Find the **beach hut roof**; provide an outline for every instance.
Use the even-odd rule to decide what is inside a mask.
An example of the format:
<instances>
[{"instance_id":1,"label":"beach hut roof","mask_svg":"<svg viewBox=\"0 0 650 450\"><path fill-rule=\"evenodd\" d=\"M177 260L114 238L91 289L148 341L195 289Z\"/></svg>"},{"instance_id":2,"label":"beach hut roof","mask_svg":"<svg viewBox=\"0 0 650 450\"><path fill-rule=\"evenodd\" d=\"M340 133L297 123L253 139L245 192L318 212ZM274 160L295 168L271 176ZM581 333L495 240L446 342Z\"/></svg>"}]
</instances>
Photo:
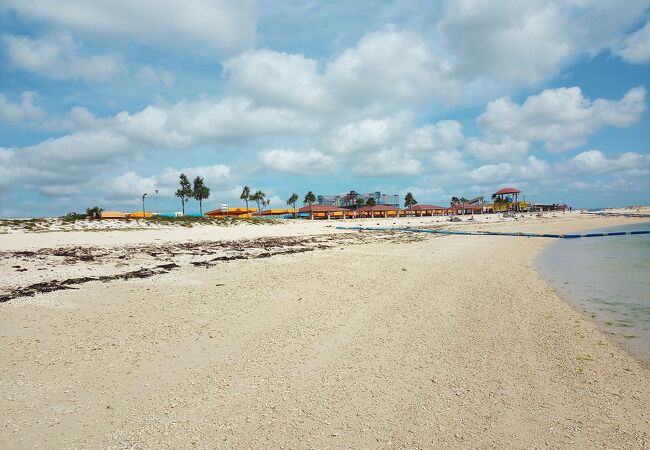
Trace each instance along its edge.
<instances>
[{"instance_id":1,"label":"beach hut roof","mask_svg":"<svg viewBox=\"0 0 650 450\"><path fill-rule=\"evenodd\" d=\"M503 188L494 193L493 195L498 195L513 194L520 193L521 191L515 188L510 187L507 187Z\"/></svg>"},{"instance_id":2,"label":"beach hut roof","mask_svg":"<svg viewBox=\"0 0 650 450\"><path fill-rule=\"evenodd\" d=\"M457 204L453 205L453 209L456 210L482 210L483 206L481 205L466 203L462 204Z\"/></svg>"},{"instance_id":3,"label":"beach hut roof","mask_svg":"<svg viewBox=\"0 0 650 450\"><path fill-rule=\"evenodd\" d=\"M416 204L410 208L407 207L403 209L406 210L420 211L431 210L440 210L449 209L447 208L435 205L420 204Z\"/></svg>"},{"instance_id":4,"label":"beach hut roof","mask_svg":"<svg viewBox=\"0 0 650 450\"><path fill-rule=\"evenodd\" d=\"M297 210L302 213L317 212L346 212L349 210L331 205L320 205L314 204L310 206L306 205Z\"/></svg>"},{"instance_id":5,"label":"beach hut roof","mask_svg":"<svg viewBox=\"0 0 650 450\"><path fill-rule=\"evenodd\" d=\"M118 211L102 211L100 216L104 219L113 218L126 218L126 213Z\"/></svg>"},{"instance_id":6,"label":"beach hut roof","mask_svg":"<svg viewBox=\"0 0 650 450\"><path fill-rule=\"evenodd\" d=\"M357 209L357 211L365 212L388 211L392 211L396 210L396 207L387 205L367 205L369 206L364 206Z\"/></svg>"}]
</instances>

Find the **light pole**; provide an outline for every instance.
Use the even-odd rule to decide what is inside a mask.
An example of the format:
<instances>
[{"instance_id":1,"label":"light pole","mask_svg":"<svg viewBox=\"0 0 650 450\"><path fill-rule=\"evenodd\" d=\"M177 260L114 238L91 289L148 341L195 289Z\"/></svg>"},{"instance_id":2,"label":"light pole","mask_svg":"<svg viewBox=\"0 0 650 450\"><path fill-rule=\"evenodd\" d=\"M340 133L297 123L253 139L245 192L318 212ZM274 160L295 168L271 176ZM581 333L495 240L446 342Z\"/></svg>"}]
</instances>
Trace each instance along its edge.
<instances>
[{"instance_id":1,"label":"light pole","mask_svg":"<svg viewBox=\"0 0 650 450\"><path fill-rule=\"evenodd\" d=\"M143 215L143 219L146 218L145 207L145 198L147 197L147 193L144 193L142 196L142 201Z\"/></svg>"},{"instance_id":2,"label":"light pole","mask_svg":"<svg viewBox=\"0 0 650 450\"><path fill-rule=\"evenodd\" d=\"M155 189L155 194L156 207L157 215L159 216L160 212L159 214L158 199L158 194L159 190L157 189Z\"/></svg>"}]
</instances>

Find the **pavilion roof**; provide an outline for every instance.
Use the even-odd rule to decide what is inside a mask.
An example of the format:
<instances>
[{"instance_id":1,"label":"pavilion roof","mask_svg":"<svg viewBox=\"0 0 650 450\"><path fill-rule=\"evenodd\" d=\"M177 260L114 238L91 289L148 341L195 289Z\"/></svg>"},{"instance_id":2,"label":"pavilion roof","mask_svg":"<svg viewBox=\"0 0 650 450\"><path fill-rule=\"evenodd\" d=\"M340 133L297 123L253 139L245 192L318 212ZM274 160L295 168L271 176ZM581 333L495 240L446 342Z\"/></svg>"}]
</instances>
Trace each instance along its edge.
<instances>
[{"instance_id":1,"label":"pavilion roof","mask_svg":"<svg viewBox=\"0 0 650 450\"><path fill-rule=\"evenodd\" d=\"M420 211L427 210L439 210L450 209L448 208L435 205L420 204L416 204L410 208L406 207L403 209L406 210Z\"/></svg>"},{"instance_id":2,"label":"pavilion roof","mask_svg":"<svg viewBox=\"0 0 650 450\"><path fill-rule=\"evenodd\" d=\"M493 195L498 195L513 194L520 193L521 191L515 188L511 187L507 187L503 188L494 193Z\"/></svg>"},{"instance_id":3,"label":"pavilion roof","mask_svg":"<svg viewBox=\"0 0 650 450\"><path fill-rule=\"evenodd\" d=\"M332 205L320 205L314 204L310 206L308 205L303 206L298 210L300 213L319 212L345 212L349 211L349 210Z\"/></svg>"},{"instance_id":4,"label":"pavilion roof","mask_svg":"<svg viewBox=\"0 0 650 450\"><path fill-rule=\"evenodd\" d=\"M356 210L362 212L374 212L391 211L395 211L397 208L393 206L385 205L368 205L366 206L360 207Z\"/></svg>"}]
</instances>

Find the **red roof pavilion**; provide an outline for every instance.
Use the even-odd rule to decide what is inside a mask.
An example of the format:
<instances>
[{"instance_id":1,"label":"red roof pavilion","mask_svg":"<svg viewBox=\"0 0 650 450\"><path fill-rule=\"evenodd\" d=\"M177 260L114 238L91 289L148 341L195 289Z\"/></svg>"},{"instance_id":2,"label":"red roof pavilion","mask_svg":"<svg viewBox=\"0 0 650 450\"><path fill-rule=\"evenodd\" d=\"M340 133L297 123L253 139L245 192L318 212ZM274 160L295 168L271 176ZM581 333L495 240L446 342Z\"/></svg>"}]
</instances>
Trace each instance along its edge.
<instances>
[{"instance_id":1,"label":"red roof pavilion","mask_svg":"<svg viewBox=\"0 0 650 450\"><path fill-rule=\"evenodd\" d=\"M493 195L499 195L516 194L521 193L521 191L515 188L510 187L507 187L503 188L494 193Z\"/></svg>"}]
</instances>

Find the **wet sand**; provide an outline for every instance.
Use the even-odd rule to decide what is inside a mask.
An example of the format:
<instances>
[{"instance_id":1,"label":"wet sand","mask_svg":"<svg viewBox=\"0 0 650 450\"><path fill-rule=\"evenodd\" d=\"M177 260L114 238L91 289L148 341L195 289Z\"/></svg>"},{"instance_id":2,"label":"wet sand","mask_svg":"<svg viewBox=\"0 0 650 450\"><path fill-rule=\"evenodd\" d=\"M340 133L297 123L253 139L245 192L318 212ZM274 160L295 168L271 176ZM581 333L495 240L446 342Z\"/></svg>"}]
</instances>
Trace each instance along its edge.
<instances>
[{"instance_id":1,"label":"wet sand","mask_svg":"<svg viewBox=\"0 0 650 450\"><path fill-rule=\"evenodd\" d=\"M490 236L428 236L391 233L336 233L329 222L301 223L299 233L287 226L232 231L234 238L214 231L213 243L190 246L194 250L164 252L165 245L185 245L186 239L155 241L136 232L89 233L52 239L50 246L24 245L42 256L15 256L16 241L4 247L0 270L13 278L4 293L48 278L50 268L57 279L113 274L162 263L180 266L157 276L108 281L92 280L64 290L13 298L0 304L0 412L0 448L272 448L378 447L531 448L547 446L581 448L644 448L650 439L650 372L570 306L534 271L533 259L548 239ZM565 232L633 222L630 218L600 218L568 215L555 217L453 224L460 229L491 229L539 232ZM115 254L86 261L46 253L75 246L83 248L74 254ZM128 257L132 245L144 245L162 252ZM274 247L268 244L268 235L293 236ZM251 257L192 264L242 253ZM20 273L12 265L29 268ZM391 219L368 223L390 224ZM282 253L296 248L311 250Z\"/></svg>"}]
</instances>

